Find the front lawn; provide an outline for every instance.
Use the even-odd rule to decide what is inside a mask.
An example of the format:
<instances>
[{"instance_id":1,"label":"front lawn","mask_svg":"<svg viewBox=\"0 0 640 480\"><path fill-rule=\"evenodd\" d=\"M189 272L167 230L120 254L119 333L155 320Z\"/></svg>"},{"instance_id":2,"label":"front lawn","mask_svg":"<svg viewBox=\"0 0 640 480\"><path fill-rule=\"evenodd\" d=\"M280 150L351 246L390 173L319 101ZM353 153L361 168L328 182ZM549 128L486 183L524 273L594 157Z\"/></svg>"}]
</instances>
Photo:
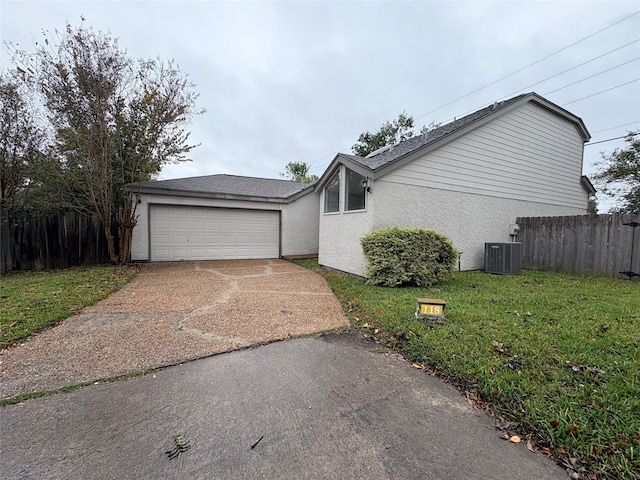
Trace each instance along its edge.
<instances>
[{"instance_id":1,"label":"front lawn","mask_svg":"<svg viewBox=\"0 0 640 480\"><path fill-rule=\"evenodd\" d=\"M327 272L323 273L355 326L402 352L413 361L427 366L461 387L471 399L488 408L500 421L506 430L525 436L531 446L553 454L585 478L640 479L640 283L597 277L583 277L553 273L524 271L519 276L499 276L476 272L455 272L447 281L431 289L374 287L350 275ZM439 298L447 301L446 320L438 323L414 319L416 301L418 297ZM314 262L299 262L309 268L315 268Z\"/></svg>"},{"instance_id":2,"label":"front lawn","mask_svg":"<svg viewBox=\"0 0 640 480\"><path fill-rule=\"evenodd\" d=\"M14 272L0 278L0 349L24 339L29 335L51 326L66 318L75 312L104 298L124 285L134 276L134 270L128 267L106 266L92 266L49 271Z\"/></svg>"}]
</instances>

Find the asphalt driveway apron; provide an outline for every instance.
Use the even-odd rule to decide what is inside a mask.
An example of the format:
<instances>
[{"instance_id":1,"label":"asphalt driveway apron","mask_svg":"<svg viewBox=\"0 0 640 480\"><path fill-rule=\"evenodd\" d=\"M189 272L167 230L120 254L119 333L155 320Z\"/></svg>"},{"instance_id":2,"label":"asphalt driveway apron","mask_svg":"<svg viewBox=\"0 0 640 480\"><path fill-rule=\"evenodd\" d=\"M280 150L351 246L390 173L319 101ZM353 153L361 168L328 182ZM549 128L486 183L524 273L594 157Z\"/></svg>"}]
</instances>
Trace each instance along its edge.
<instances>
[{"instance_id":1,"label":"asphalt driveway apron","mask_svg":"<svg viewBox=\"0 0 640 480\"><path fill-rule=\"evenodd\" d=\"M371 479L444 480L453 479L566 480L566 472L545 457L529 451L525 445L501 440L485 413L471 407L456 389L423 371L415 369L402 358L347 333L288 340L211 357L124 381L105 383L0 408L0 476L4 479L274 479Z\"/></svg>"},{"instance_id":2,"label":"asphalt driveway apron","mask_svg":"<svg viewBox=\"0 0 640 480\"><path fill-rule=\"evenodd\" d=\"M171 365L240 348L347 326L348 322L339 303L322 277L306 269L282 260L244 260L234 261L180 262L143 264L135 278L123 288L97 304L83 310L56 327L33 336L22 345L3 351L0 357L0 398L7 398L21 393L52 389L83 382L91 382L137 371Z\"/></svg>"}]
</instances>

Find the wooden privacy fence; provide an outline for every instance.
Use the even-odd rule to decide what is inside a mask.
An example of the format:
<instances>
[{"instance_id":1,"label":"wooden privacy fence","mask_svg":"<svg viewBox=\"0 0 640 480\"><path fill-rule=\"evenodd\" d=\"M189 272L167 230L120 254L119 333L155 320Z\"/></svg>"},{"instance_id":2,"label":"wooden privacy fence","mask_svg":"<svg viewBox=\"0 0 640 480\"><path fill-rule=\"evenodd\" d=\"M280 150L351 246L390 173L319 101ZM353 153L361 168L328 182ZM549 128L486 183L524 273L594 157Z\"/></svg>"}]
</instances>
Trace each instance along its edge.
<instances>
[{"instance_id":1,"label":"wooden privacy fence","mask_svg":"<svg viewBox=\"0 0 640 480\"><path fill-rule=\"evenodd\" d=\"M621 278L630 278L618 272L634 272L640 275L640 226L635 228L635 239L633 239L634 228L625 224L636 222L640 223L640 214L611 214L555 217L523 217L516 220L520 230L515 240L522 243L522 267L531 269L559 271L590 275L604 275ZM633 263L630 262L633 244ZM640 276L632 279L639 280Z\"/></svg>"},{"instance_id":2,"label":"wooden privacy fence","mask_svg":"<svg viewBox=\"0 0 640 480\"><path fill-rule=\"evenodd\" d=\"M72 211L42 216L34 216L27 213L9 213L0 224L1 247L0 252L2 273L14 270L53 269L92 264L109 263L109 258L106 240L101 222L95 217L85 216Z\"/></svg>"}]
</instances>

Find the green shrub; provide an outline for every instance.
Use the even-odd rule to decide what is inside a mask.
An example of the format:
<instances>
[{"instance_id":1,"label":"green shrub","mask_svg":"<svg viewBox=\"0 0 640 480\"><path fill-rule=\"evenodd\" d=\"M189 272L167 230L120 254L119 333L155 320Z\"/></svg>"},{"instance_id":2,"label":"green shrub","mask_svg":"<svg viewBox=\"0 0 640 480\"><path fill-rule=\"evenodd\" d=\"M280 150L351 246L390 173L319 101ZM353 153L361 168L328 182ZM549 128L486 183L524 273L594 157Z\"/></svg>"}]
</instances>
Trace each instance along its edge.
<instances>
[{"instance_id":1,"label":"green shrub","mask_svg":"<svg viewBox=\"0 0 640 480\"><path fill-rule=\"evenodd\" d=\"M370 283L387 287L392 287L409 285L421 287L428 287L443 280L446 274L452 271L459 254L452 242L446 235L432 230L421 228L397 227L388 227L371 231L361 238L361 243L365 257L368 261L367 274Z\"/></svg>"}]
</instances>

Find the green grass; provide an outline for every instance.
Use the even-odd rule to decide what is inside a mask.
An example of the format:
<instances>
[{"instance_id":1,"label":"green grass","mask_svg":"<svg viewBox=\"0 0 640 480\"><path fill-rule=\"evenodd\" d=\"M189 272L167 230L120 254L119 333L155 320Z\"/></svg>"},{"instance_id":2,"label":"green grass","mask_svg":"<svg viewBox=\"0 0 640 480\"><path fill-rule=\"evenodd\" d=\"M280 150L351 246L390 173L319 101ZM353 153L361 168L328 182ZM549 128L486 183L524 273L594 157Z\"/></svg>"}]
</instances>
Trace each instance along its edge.
<instances>
[{"instance_id":1,"label":"green grass","mask_svg":"<svg viewBox=\"0 0 640 480\"><path fill-rule=\"evenodd\" d=\"M33 392L27 392L10 397L0 399L0 406L3 406L17 404L32 399L63 393L68 393L74 391L92 384L101 383L109 383L128 379L143 376L158 369L147 369L145 370L138 370L128 373L105 378L95 381L81 382L68 385L59 388L47 390L41 390Z\"/></svg>"},{"instance_id":2,"label":"green grass","mask_svg":"<svg viewBox=\"0 0 640 480\"><path fill-rule=\"evenodd\" d=\"M524 271L519 276L499 276L476 272L456 272L446 281L430 289L374 287L352 276L324 271L325 276L354 325L400 351L413 361L425 364L470 393L502 421L510 422L510 428L526 436L541 449L551 452L561 461L592 478L640 479L640 283L599 277L583 277L554 273ZM446 320L438 323L414 319L417 297L441 298L447 302Z\"/></svg>"},{"instance_id":3,"label":"green grass","mask_svg":"<svg viewBox=\"0 0 640 480\"><path fill-rule=\"evenodd\" d=\"M0 278L0 348L4 348L15 342L19 342L34 333L54 325L77 311L102 299L123 286L134 276L134 270L127 267L109 266L92 266L49 271L14 272Z\"/></svg>"}]
</instances>

